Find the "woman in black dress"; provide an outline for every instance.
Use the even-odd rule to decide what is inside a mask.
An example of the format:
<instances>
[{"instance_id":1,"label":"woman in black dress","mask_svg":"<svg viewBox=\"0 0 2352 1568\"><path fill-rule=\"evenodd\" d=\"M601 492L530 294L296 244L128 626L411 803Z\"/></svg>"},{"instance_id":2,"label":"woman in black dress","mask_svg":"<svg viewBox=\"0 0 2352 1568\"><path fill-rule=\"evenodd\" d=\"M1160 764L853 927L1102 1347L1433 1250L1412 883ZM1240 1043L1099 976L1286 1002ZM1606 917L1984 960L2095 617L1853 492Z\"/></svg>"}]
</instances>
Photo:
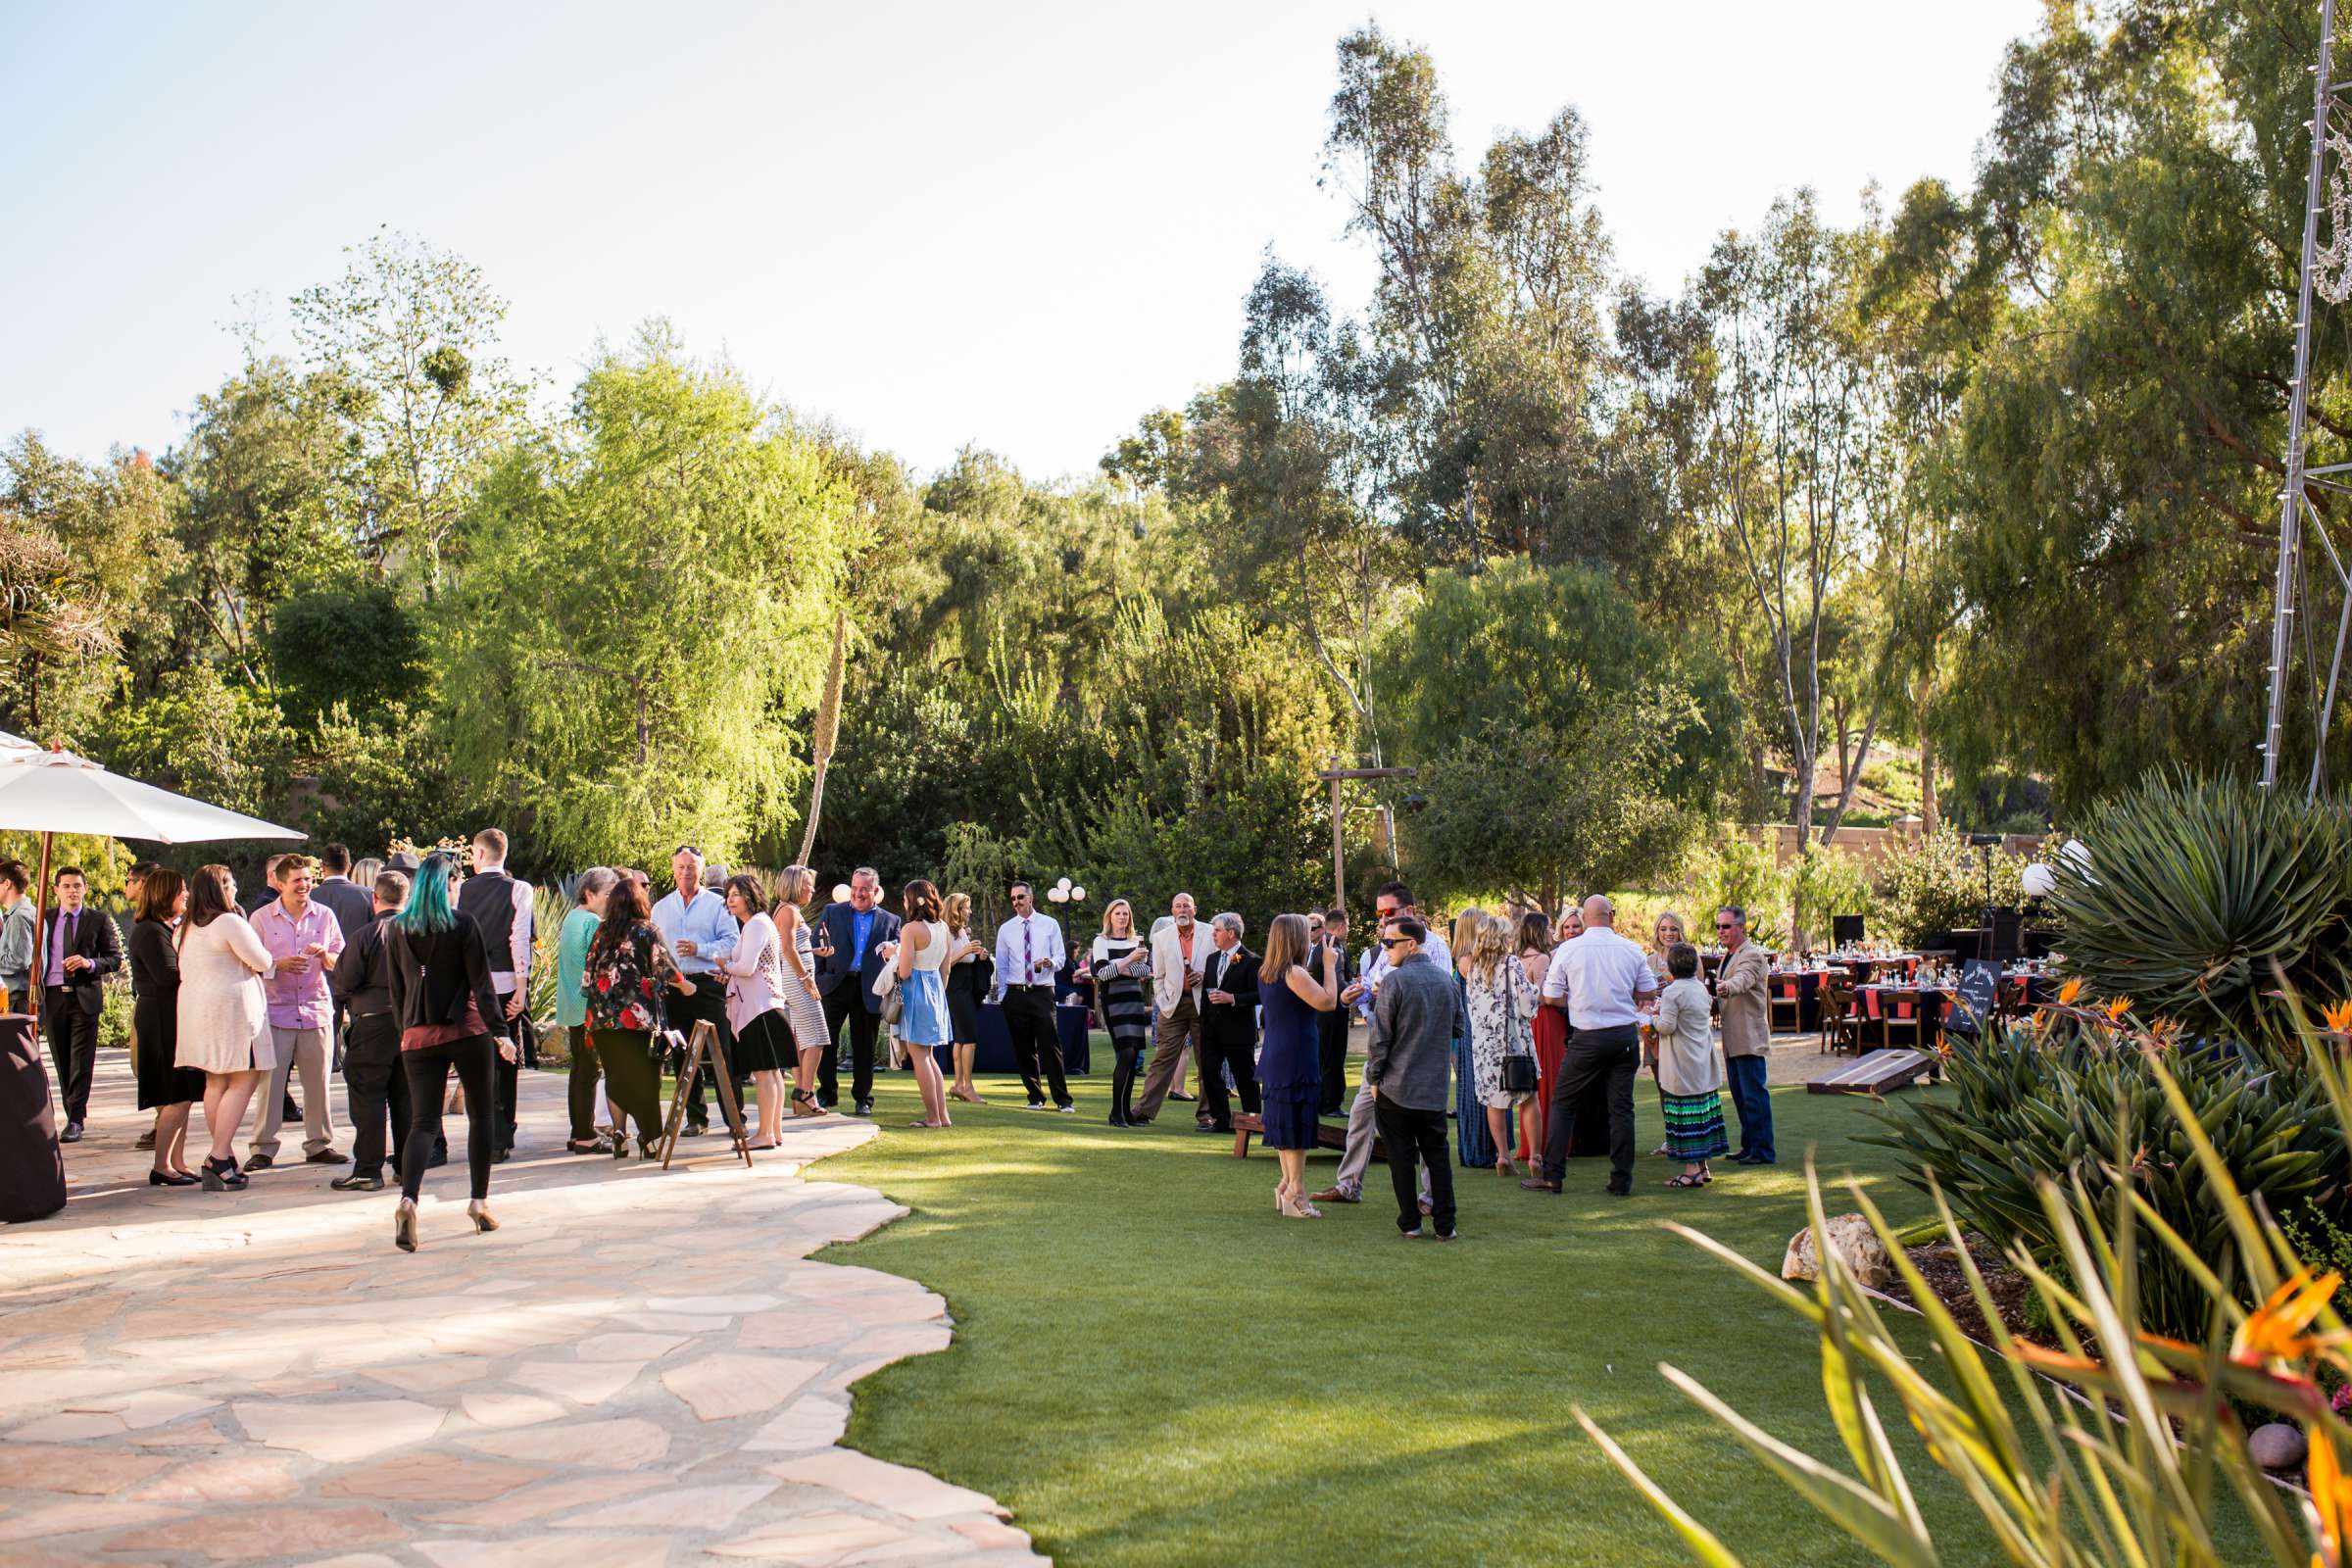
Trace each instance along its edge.
<instances>
[{"instance_id":1,"label":"woman in black dress","mask_svg":"<svg viewBox=\"0 0 2352 1568\"><path fill-rule=\"evenodd\" d=\"M1142 1125L1132 1119L1132 1089L1142 1053L1151 1041L1151 1004L1145 991L1150 955L1134 928L1132 906L1126 899L1114 899L1104 909L1102 930L1090 948L1087 977L1095 988L1095 1010L1111 1038L1114 1054L1112 1104L1107 1122L1114 1126Z\"/></svg>"},{"instance_id":2,"label":"woman in black dress","mask_svg":"<svg viewBox=\"0 0 2352 1568\"><path fill-rule=\"evenodd\" d=\"M134 1063L138 1108L158 1112L150 1186L191 1186L200 1179L184 1165L184 1147L192 1103L205 1096L205 1073L174 1066L179 975L173 928L184 915L188 898L184 881L177 871L159 867L149 872L139 888L127 951L135 997L133 1007Z\"/></svg>"},{"instance_id":3,"label":"woman in black dress","mask_svg":"<svg viewBox=\"0 0 2352 1568\"><path fill-rule=\"evenodd\" d=\"M958 892L946 898L943 912L950 945L943 976L950 1017L954 1078L947 1088L947 1095L973 1104L986 1103L972 1083L972 1074L977 1045L979 1007L993 984L993 960L986 944L974 940L970 929L971 898Z\"/></svg>"}]
</instances>

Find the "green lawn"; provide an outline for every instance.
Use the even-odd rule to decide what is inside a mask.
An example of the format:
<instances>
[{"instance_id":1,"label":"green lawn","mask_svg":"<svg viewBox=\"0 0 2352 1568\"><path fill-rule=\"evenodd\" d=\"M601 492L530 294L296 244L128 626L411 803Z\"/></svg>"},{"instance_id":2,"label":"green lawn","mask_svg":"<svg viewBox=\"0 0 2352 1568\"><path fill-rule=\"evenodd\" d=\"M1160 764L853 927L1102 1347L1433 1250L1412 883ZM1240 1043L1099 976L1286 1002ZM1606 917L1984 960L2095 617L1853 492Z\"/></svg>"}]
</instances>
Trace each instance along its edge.
<instances>
[{"instance_id":1,"label":"green lawn","mask_svg":"<svg viewBox=\"0 0 2352 1568\"><path fill-rule=\"evenodd\" d=\"M1575 1427L1569 1407L1582 1402L1648 1470L1755 1564L1865 1563L1866 1559L1661 1381L1656 1363L1679 1364L1780 1435L1826 1456L1838 1448L1823 1409L1815 1343L1796 1321L1658 1223L1683 1217L1775 1267L1802 1215L1801 1152L1820 1145L1825 1169L1852 1169L1898 1218L1924 1211L1883 1152L1847 1141L1870 1124L1863 1102L1792 1092L1775 1096L1784 1166L1756 1173L1734 1166L1710 1189L1683 1194L1655 1185L1675 1167L1644 1157L1631 1201L1601 1196L1604 1165L1576 1161L1563 1197L1527 1194L1490 1172L1457 1172L1463 1240L1450 1247L1398 1240L1381 1166L1361 1207L1331 1206L1321 1223L1282 1221L1272 1210L1273 1157L1194 1133L1180 1104L1144 1132L1103 1125L1104 1086L1082 1083L1079 1119L1020 1109L1017 1081L989 1081L990 1107L955 1106L957 1128L936 1135L903 1129L917 1107L910 1078L883 1074L877 1106L887 1136L813 1174L877 1187L913 1210L909 1218L824 1257L913 1277L945 1295L957 1327L947 1353L890 1367L859 1386L850 1442L997 1495L1058 1562L1080 1565L1254 1560L1642 1564L1686 1561L1675 1540ZM1949 1563L1976 1562L1965 1504L1917 1465ZM1643 1087L1643 1147L1657 1136L1654 1097ZM1319 1186L1337 1159L1328 1153L1308 1166Z\"/></svg>"}]
</instances>

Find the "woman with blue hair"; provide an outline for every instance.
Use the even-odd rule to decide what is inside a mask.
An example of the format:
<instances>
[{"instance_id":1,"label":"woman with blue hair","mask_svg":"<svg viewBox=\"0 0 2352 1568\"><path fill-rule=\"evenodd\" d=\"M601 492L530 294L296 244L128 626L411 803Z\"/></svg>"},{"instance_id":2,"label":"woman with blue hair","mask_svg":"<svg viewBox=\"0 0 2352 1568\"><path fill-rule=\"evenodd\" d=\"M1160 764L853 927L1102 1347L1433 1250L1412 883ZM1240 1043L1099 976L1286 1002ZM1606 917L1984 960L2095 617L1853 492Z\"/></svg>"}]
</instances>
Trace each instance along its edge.
<instances>
[{"instance_id":1,"label":"woman with blue hair","mask_svg":"<svg viewBox=\"0 0 2352 1568\"><path fill-rule=\"evenodd\" d=\"M516 1052L512 1040L493 1040L490 1021L504 1016L490 977L488 955L478 926L457 914L451 890L455 858L439 852L427 857L416 874L405 906L392 920L388 941L393 1010L401 1028L401 1060L411 1098L412 1115L400 1161L402 1196L396 1216L395 1245L413 1253L416 1246L416 1200L427 1159L439 1135L447 1077L454 1066L464 1090L468 1121L469 1217L481 1233L498 1228L486 1205L493 1153L500 1138L493 1053L514 1061Z\"/></svg>"}]
</instances>

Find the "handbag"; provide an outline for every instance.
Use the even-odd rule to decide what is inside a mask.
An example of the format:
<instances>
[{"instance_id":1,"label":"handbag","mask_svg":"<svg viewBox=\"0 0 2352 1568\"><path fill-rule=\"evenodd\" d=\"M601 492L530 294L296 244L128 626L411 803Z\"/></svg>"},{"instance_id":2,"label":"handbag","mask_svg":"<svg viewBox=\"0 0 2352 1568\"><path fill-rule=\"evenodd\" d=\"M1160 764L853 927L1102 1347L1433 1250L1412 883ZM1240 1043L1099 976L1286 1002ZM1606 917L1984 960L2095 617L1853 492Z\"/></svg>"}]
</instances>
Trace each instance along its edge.
<instances>
[{"instance_id":1,"label":"handbag","mask_svg":"<svg viewBox=\"0 0 2352 1568\"><path fill-rule=\"evenodd\" d=\"M1538 1093L1538 1062L1532 1053L1521 1053L1513 1050L1520 1037L1516 1002L1516 985L1506 969L1501 973L1508 1025L1505 1051L1500 1060L1500 1091L1513 1096L1531 1096ZM1517 960L1506 958L1506 964Z\"/></svg>"},{"instance_id":2,"label":"handbag","mask_svg":"<svg viewBox=\"0 0 2352 1568\"><path fill-rule=\"evenodd\" d=\"M873 986L874 993L882 999L878 1014L883 1025L895 1025L903 1014L904 1001L894 964L884 967L877 976Z\"/></svg>"}]
</instances>

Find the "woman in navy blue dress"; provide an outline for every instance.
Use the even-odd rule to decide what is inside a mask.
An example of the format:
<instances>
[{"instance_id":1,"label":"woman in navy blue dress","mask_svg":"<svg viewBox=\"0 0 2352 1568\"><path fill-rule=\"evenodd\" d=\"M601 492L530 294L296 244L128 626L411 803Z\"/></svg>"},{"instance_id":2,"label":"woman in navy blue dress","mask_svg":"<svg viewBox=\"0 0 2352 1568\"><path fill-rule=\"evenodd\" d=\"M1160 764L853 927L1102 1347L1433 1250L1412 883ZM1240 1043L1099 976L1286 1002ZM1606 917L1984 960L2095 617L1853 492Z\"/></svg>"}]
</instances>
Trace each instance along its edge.
<instances>
[{"instance_id":1,"label":"woman in navy blue dress","mask_svg":"<svg viewBox=\"0 0 2352 1568\"><path fill-rule=\"evenodd\" d=\"M1337 1006L1337 989L1317 981L1307 966L1310 956L1305 916L1289 912L1273 920L1260 969L1259 993L1263 1014L1263 1042L1258 1070L1265 1146L1277 1152L1283 1173L1275 1191L1277 1210L1286 1217L1301 1219L1322 1217L1306 1199L1303 1181L1306 1152L1317 1145L1320 1096L1318 1014ZM1337 974L1337 962L1327 959L1324 972Z\"/></svg>"}]
</instances>

